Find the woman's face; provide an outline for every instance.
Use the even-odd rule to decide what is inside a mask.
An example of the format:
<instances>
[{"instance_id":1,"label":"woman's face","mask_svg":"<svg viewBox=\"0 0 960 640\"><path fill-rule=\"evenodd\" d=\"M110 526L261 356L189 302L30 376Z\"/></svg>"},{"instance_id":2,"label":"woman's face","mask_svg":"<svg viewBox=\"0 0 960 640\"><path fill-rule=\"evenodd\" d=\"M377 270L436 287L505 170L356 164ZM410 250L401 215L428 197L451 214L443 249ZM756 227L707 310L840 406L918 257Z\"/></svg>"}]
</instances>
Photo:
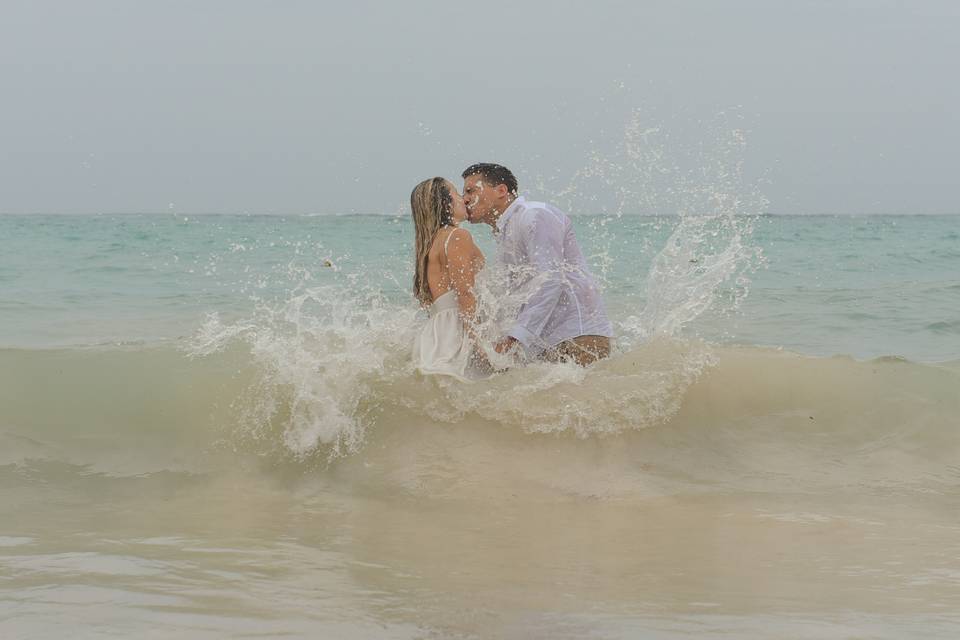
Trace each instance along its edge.
<instances>
[{"instance_id":1,"label":"woman's face","mask_svg":"<svg viewBox=\"0 0 960 640\"><path fill-rule=\"evenodd\" d=\"M449 181L445 181L452 199L452 206L451 215L453 223L457 225L467 219L467 210L463 199L454 185Z\"/></svg>"}]
</instances>

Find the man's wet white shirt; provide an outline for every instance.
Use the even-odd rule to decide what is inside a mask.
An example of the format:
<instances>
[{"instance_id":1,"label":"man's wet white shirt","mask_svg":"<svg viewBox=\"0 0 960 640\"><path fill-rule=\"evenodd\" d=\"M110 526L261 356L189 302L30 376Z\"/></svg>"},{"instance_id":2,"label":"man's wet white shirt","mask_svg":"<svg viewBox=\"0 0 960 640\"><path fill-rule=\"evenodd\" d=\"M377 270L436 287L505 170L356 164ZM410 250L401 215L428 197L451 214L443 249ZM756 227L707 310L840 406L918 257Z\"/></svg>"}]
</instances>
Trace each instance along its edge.
<instances>
[{"instance_id":1,"label":"man's wet white shirt","mask_svg":"<svg viewBox=\"0 0 960 640\"><path fill-rule=\"evenodd\" d=\"M613 336L612 326L608 318L596 283L590 272L575 237L569 217L557 208L545 203L528 201L520 195L497 220L495 237L498 245L498 262L510 273L507 296L536 287L520 310L519 315L506 333L521 343L527 356L532 357L569 339L584 335Z\"/></svg>"}]
</instances>

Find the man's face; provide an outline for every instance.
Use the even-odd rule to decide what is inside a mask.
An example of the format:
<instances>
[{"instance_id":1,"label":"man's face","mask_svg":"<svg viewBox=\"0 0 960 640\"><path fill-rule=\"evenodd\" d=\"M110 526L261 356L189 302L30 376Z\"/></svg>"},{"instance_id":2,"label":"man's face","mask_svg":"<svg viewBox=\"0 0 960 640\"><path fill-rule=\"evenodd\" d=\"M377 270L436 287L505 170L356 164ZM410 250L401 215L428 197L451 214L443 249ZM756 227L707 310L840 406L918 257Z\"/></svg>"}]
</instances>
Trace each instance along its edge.
<instances>
[{"instance_id":1,"label":"man's face","mask_svg":"<svg viewBox=\"0 0 960 640\"><path fill-rule=\"evenodd\" d=\"M475 174L464 178L464 184L463 195L466 206L469 222L474 223L482 223L489 222L501 199L497 188L491 187L484 182L480 174Z\"/></svg>"}]
</instances>

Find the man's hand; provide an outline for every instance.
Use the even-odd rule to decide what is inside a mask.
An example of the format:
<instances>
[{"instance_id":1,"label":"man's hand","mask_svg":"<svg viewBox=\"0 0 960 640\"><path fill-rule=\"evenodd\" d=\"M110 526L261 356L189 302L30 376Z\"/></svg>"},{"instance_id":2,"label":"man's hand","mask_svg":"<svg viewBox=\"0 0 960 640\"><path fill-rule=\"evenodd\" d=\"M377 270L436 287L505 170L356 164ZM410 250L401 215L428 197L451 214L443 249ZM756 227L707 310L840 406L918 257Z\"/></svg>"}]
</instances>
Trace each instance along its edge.
<instances>
[{"instance_id":1,"label":"man's hand","mask_svg":"<svg viewBox=\"0 0 960 640\"><path fill-rule=\"evenodd\" d=\"M494 347L495 351L499 354L503 354L509 352L514 346L518 341L514 338L510 336L507 336L496 343Z\"/></svg>"}]
</instances>

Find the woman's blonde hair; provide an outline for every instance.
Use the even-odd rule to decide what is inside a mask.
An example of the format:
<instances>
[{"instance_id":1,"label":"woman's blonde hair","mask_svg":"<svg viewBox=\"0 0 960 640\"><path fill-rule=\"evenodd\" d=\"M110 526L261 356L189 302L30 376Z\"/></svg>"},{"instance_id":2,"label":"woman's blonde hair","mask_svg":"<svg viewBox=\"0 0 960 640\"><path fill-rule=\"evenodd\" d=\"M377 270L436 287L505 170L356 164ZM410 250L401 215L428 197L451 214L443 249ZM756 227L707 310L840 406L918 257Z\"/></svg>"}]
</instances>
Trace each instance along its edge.
<instances>
[{"instance_id":1,"label":"woman's blonde hair","mask_svg":"<svg viewBox=\"0 0 960 640\"><path fill-rule=\"evenodd\" d=\"M414 294L424 307L432 302L432 296L427 279L427 265L429 252L437 232L442 228L453 224L452 217L453 200L449 189L447 180L441 177L435 177L419 183L411 192L411 206L415 237L415 270L413 286Z\"/></svg>"}]
</instances>

